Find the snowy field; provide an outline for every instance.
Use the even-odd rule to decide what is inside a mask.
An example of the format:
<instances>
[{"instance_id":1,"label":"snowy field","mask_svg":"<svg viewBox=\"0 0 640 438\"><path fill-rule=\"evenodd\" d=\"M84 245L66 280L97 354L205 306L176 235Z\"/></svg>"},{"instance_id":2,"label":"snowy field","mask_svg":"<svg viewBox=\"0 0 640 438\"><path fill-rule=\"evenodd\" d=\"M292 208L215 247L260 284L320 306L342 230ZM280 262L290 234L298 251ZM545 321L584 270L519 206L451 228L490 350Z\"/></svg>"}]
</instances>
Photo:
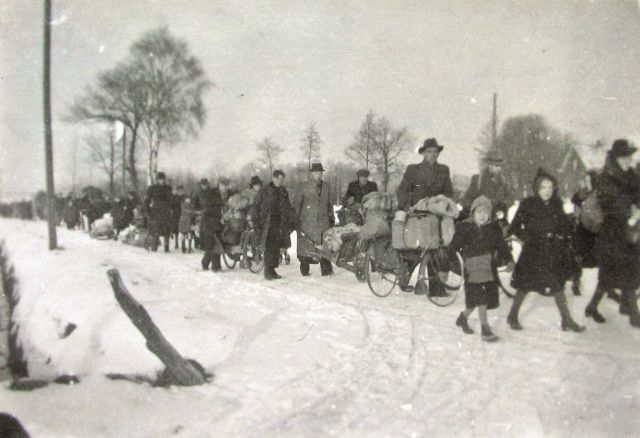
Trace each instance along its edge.
<instances>
[{"instance_id":1,"label":"snowy field","mask_svg":"<svg viewBox=\"0 0 640 438\"><path fill-rule=\"evenodd\" d=\"M339 269L331 278L321 278L318 265L312 266L312 277L301 278L295 256L291 265L278 269L285 279L269 283L249 271L199 272L199 254L153 253L111 241L94 241L85 233L58 228L61 251L47 252L46 223L0 220L0 236L5 239L20 282L21 300L17 314L32 376L49 378L62 374L77 374L81 383L69 386L55 384L30 392L11 392L6 381L0 388L0 410L17 416L33 436L88 437L184 436L247 437L289 436L406 437L497 437L501 436L598 437L638 436L640 428L640 332L619 315L614 302L605 299L600 307L608 323L600 325L584 320L583 309L595 285L595 271L584 273L584 297L568 296L575 320L588 326L584 334L562 332L553 299L531 295L524 305L520 317L525 331L511 332L504 321L511 301L503 294L500 308L490 313L490 321L501 339L497 344L482 343L479 335L465 335L453 323L463 307L463 297L447 308L436 307L423 297L398 292L385 299L377 298L349 272ZM144 347L144 340L116 304L105 273L111 267L119 268L126 286L144 305L170 342L185 356L195 359L216 375L212 383L199 387L165 389L105 378L107 372L154 376L162 364ZM78 325L71 335L63 337L68 322ZM469 319L476 332L480 332L476 313Z\"/></svg>"}]
</instances>

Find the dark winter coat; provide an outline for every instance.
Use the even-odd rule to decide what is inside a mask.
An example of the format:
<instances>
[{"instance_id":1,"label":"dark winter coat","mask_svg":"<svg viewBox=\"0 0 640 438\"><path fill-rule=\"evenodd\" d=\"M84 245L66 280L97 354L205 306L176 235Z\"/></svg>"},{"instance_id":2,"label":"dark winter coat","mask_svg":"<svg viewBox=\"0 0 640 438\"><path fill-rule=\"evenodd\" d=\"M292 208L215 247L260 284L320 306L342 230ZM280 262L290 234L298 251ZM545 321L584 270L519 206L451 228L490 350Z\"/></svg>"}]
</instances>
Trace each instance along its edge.
<instances>
[{"instance_id":1,"label":"dark winter coat","mask_svg":"<svg viewBox=\"0 0 640 438\"><path fill-rule=\"evenodd\" d=\"M571 222L569 218L564 212L561 199L556 194L546 203L538 196L529 197L522 201L508 230L524 242L523 248L515 268L512 279L512 287L526 292L533 291L544 292L547 287L552 294L564 289L564 283L571 277L573 263L569 243L571 231Z\"/></svg>"},{"instance_id":2,"label":"dark winter coat","mask_svg":"<svg viewBox=\"0 0 640 438\"><path fill-rule=\"evenodd\" d=\"M599 270L599 280L602 286L608 288L637 289L640 285L640 251L638 247L627 242L626 237L627 221L630 216L632 204L640 205L640 191L637 177L633 171L624 172L613 159L608 159L604 169L598 181L598 200L604 216L604 220L598 236L596 246Z\"/></svg>"},{"instance_id":3,"label":"dark winter coat","mask_svg":"<svg viewBox=\"0 0 640 438\"><path fill-rule=\"evenodd\" d=\"M154 184L148 188L145 200L145 210L148 217L148 221L149 233L153 235L167 235L171 233L172 213L172 190L171 186L167 185Z\"/></svg>"},{"instance_id":4,"label":"dark winter coat","mask_svg":"<svg viewBox=\"0 0 640 438\"><path fill-rule=\"evenodd\" d=\"M513 201L507 186L506 181L502 175L494 176L486 169L480 174L473 175L471 182L461 202L464 207L469 208L474 200L480 196L484 196L491 200L494 207L507 209L512 205Z\"/></svg>"},{"instance_id":5,"label":"dark winter coat","mask_svg":"<svg viewBox=\"0 0 640 438\"><path fill-rule=\"evenodd\" d=\"M322 243L322 234L334 225L335 219L331 198L331 187L327 182L322 181L319 194L317 184L311 180L302 184L299 190L295 195L293 205L295 213L298 234L297 239L297 249L298 257L309 257L318 252L314 245Z\"/></svg>"},{"instance_id":6,"label":"dark winter coat","mask_svg":"<svg viewBox=\"0 0 640 438\"><path fill-rule=\"evenodd\" d=\"M79 216L78 208L76 207L75 203L71 201L65 207L64 212L64 219L68 226L74 226L77 224Z\"/></svg>"},{"instance_id":7,"label":"dark winter coat","mask_svg":"<svg viewBox=\"0 0 640 438\"><path fill-rule=\"evenodd\" d=\"M190 233L195 222L196 211L192 203L185 200L183 200L181 204L179 224L178 225L178 231L181 233Z\"/></svg>"},{"instance_id":8,"label":"dark winter coat","mask_svg":"<svg viewBox=\"0 0 640 438\"><path fill-rule=\"evenodd\" d=\"M486 305L490 309L498 308L499 303L497 261L512 262L513 258L505 241L500 227L496 221L485 225L479 226L470 219L464 221L456 223L454 236L448 247L450 257L455 257L455 252L459 250L465 263L465 303L467 308L472 308L479 305ZM476 283L470 281L474 264L470 262L487 256L493 279L486 279L482 282Z\"/></svg>"},{"instance_id":9,"label":"dark winter coat","mask_svg":"<svg viewBox=\"0 0 640 438\"><path fill-rule=\"evenodd\" d=\"M590 231L576 218L574 222L572 245L575 255L582 260L577 269L586 268L593 268L597 266L596 248L597 234ZM590 193L583 189L581 189L573 195L571 199L572 203L579 209Z\"/></svg>"},{"instance_id":10,"label":"dark winter coat","mask_svg":"<svg viewBox=\"0 0 640 438\"><path fill-rule=\"evenodd\" d=\"M343 205L347 207L349 198L354 197L353 201L356 203L361 203L364 196L369 193L379 191L376 183L372 181L367 181L364 186L360 184L358 180L349 183L346 194L344 196L343 201Z\"/></svg>"},{"instance_id":11,"label":"dark winter coat","mask_svg":"<svg viewBox=\"0 0 640 438\"><path fill-rule=\"evenodd\" d=\"M259 191L252 204L250 212L254 225L255 231L261 243L261 248L266 251L267 245L277 248L288 248L291 244L290 235L294 228L294 210L289 200L289 196L285 187L277 187L271 182L265 186Z\"/></svg>"},{"instance_id":12,"label":"dark winter coat","mask_svg":"<svg viewBox=\"0 0 640 438\"><path fill-rule=\"evenodd\" d=\"M220 234L223 230L223 226L221 222L224 204L218 188L208 187L200 190L194 198L194 208L201 212L200 232L203 245L206 250L215 251L219 251L220 239Z\"/></svg>"},{"instance_id":13,"label":"dark winter coat","mask_svg":"<svg viewBox=\"0 0 640 438\"><path fill-rule=\"evenodd\" d=\"M448 166L437 163L434 166L424 161L419 164L408 165L397 191L398 203L400 209L407 209L415 204L420 200L426 197L433 197L441 194L449 197L453 197L453 189Z\"/></svg>"},{"instance_id":14,"label":"dark winter coat","mask_svg":"<svg viewBox=\"0 0 640 438\"><path fill-rule=\"evenodd\" d=\"M171 233L179 233L179 224L181 216L181 208L182 202L184 198L184 195L173 194L172 197L172 202L171 204L172 210Z\"/></svg>"},{"instance_id":15,"label":"dark winter coat","mask_svg":"<svg viewBox=\"0 0 640 438\"><path fill-rule=\"evenodd\" d=\"M111 210L111 214L113 221L113 228L119 231L125 229L128 225L125 220L125 203L121 200L117 200L119 201L113 203Z\"/></svg>"}]
</instances>

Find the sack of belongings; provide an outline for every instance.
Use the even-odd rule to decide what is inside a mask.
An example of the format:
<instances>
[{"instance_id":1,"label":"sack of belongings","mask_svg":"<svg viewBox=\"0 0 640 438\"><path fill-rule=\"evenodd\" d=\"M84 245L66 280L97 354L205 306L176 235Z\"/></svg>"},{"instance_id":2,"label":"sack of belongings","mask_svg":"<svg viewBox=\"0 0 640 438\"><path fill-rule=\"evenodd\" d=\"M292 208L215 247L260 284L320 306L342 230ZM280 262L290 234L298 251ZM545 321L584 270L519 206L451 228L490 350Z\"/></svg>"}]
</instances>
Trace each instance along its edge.
<instances>
[{"instance_id":1,"label":"sack of belongings","mask_svg":"<svg viewBox=\"0 0 640 438\"><path fill-rule=\"evenodd\" d=\"M363 226L360 229L360 237L362 240L366 240L382 236L387 236L391 234L391 228L388 219L388 214L386 211L378 210L370 210L365 213L365 218Z\"/></svg>"},{"instance_id":2,"label":"sack of belongings","mask_svg":"<svg viewBox=\"0 0 640 438\"><path fill-rule=\"evenodd\" d=\"M90 234L91 238L112 238L114 229L113 226L113 220L110 214L106 213L102 218L97 220L93 222L92 227Z\"/></svg>"},{"instance_id":3,"label":"sack of belongings","mask_svg":"<svg viewBox=\"0 0 640 438\"><path fill-rule=\"evenodd\" d=\"M371 210L390 211L397 210L398 204L397 196L393 193L371 192L364 196L362 202L362 208L366 217L367 212Z\"/></svg>"},{"instance_id":4,"label":"sack of belongings","mask_svg":"<svg viewBox=\"0 0 640 438\"><path fill-rule=\"evenodd\" d=\"M449 198L443 195L438 195L433 197L425 198L417 202L412 208L413 211L428 212L440 217L444 217L457 218L459 214L459 211L456 203Z\"/></svg>"},{"instance_id":5,"label":"sack of belongings","mask_svg":"<svg viewBox=\"0 0 640 438\"><path fill-rule=\"evenodd\" d=\"M359 233L360 227L354 224L347 224L346 226L331 228L324 232L323 235L321 249L326 254L331 254L333 259L337 256L343 243L342 238L343 235L348 234Z\"/></svg>"},{"instance_id":6,"label":"sack of belongings","mask_svg":"<svg viewBox=\"0 0 640 438\"><path fill-rule=\"evenodd\" d=\"M455 229L453 218L445 216L441 218L432 214L424 215L409 215L405 222L398 220L394 220L392 224L392 242L393 248L401 250L406 249L416 250L435 249L439 247L448 245L452 240Z\"/></svg>"},{"instance_id":7,"label":"sack of belongings","mask_svg":"<svg viewBox=\"0 0 640 438\"><path fill-rule=\"evenodd\" d=\"M148 231L146 228L137 227L131 224L129 227L121 232L119 236L119 239L122 243L138 247L146 247L149 236Z\"/></svg>"}]
</instances>

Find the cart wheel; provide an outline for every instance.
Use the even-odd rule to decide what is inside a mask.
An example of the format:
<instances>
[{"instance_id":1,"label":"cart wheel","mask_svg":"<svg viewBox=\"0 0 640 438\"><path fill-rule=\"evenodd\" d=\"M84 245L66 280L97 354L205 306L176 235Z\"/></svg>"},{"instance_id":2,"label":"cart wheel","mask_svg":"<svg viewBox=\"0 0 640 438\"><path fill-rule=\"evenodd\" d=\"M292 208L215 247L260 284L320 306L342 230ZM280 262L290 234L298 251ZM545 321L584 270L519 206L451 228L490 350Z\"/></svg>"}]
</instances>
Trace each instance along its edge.
<instances>
[{"instance_id":1,"label":"cart wheel","mask_svg":"<svg viewBox=\"0 0 640 438\"><path fill-rule=\"evenodd\" d=\"M228 253L225 251L222 255L222 257L226 266L230 269L234 269L236 265L237 261L232 254Z\"/></svg>"},{"instance_id":2,"label":"cart wheel","mask_svg":"<svg viewBox=\"0 0 640 438\"><path fill-rule=\"evenodd\" d=\"M248 269L253 273L260 273L263 268L263 258L262 253L255 244L254 240L254 235L252 235L247 239L247 243L244 248L244 256L247 263Z\"/></svg>"},{"instance_id":3,"label":"cart wheel","mask_svg":"<svg viewBox=\"0 0 640 438\"><path fill-rule=\"evenodd\" d=\"M368 285L373 294L380 297L385 297L389 295L395 287L397 280L396 275L394 270L385 267L384 262L375 258L372 254L367 254L365 260L365 272Z\"/></svg>"},{"instance_id":4,"label":"cart wheel","mask_svg":"<svg viewBox=\"0 0 640 438\"><path fill-rule=\"evenodd\" d=\"M460 253L456 251L456 257L449 260L444 249L440 249L433 251L428 251L420 265L419 276L421 284L427 291L427 298L436 305L443 307L452 304L457 298L460 289L464 282L463 271L463 262ZM444 287L429 287L429 280L438 283ZM427 269L427 275L424 274Z\"/></svg>"},{"instance_id":5,"label":"cart wheel","mask_svg":"<svg viewBox=\"0 0 640 438\"><path fill-rule=\"evenodd\" d=\"M355 275L358 281L363 282L367 282L366 261L366 254L361 253L356 256L354 261Z\"/></svg>"}]
</instances>

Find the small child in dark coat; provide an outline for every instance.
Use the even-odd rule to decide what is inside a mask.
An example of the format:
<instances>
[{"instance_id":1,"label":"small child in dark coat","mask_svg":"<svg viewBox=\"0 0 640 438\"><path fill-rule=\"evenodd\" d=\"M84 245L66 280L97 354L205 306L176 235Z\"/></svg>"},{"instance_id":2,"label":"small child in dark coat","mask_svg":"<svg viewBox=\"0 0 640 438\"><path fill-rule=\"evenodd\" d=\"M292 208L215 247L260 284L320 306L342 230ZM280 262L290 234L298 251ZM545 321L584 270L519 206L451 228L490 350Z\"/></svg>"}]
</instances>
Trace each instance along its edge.
<instances>
[{"instance_id":1,"label":"small child in dark coat","mask_svg":"<svg viewBox=\"0 0 640 438\"><path fill-rule=\"evenodd\" d=\"M195 223L196 210L193 206L191 197L186 195L181 204L181 211L178 226L178 231L180 235L181 243L181 249L183 253L192 252L192 246L194 238L193 227Z\"/></svg>"},{"instance_id":2,"label":"small child in dark coat","mask_svg":"<svg viewBox=\"0 0 640 438\"><path fill-rule=\"evenodd\" d=\"M494 309L498 307L499 303L497 268L496 260L508 260L507 270L513 270L514 262L500 228L496 222L491 222L492 208L492 203L486 196L480 196L473 201L471 208L471 218L456 224L454 236L448 248L452 257L457 250L461 253L464 261L465 293L465 301L466 309L457 317L456 324L467 334L474 334L468 323L468 317L477 306L478 308L481 325L482 340L490 342L498 341L498 337L492 332L487 319L487 309Z\"/></svg>"}]
</instances>

